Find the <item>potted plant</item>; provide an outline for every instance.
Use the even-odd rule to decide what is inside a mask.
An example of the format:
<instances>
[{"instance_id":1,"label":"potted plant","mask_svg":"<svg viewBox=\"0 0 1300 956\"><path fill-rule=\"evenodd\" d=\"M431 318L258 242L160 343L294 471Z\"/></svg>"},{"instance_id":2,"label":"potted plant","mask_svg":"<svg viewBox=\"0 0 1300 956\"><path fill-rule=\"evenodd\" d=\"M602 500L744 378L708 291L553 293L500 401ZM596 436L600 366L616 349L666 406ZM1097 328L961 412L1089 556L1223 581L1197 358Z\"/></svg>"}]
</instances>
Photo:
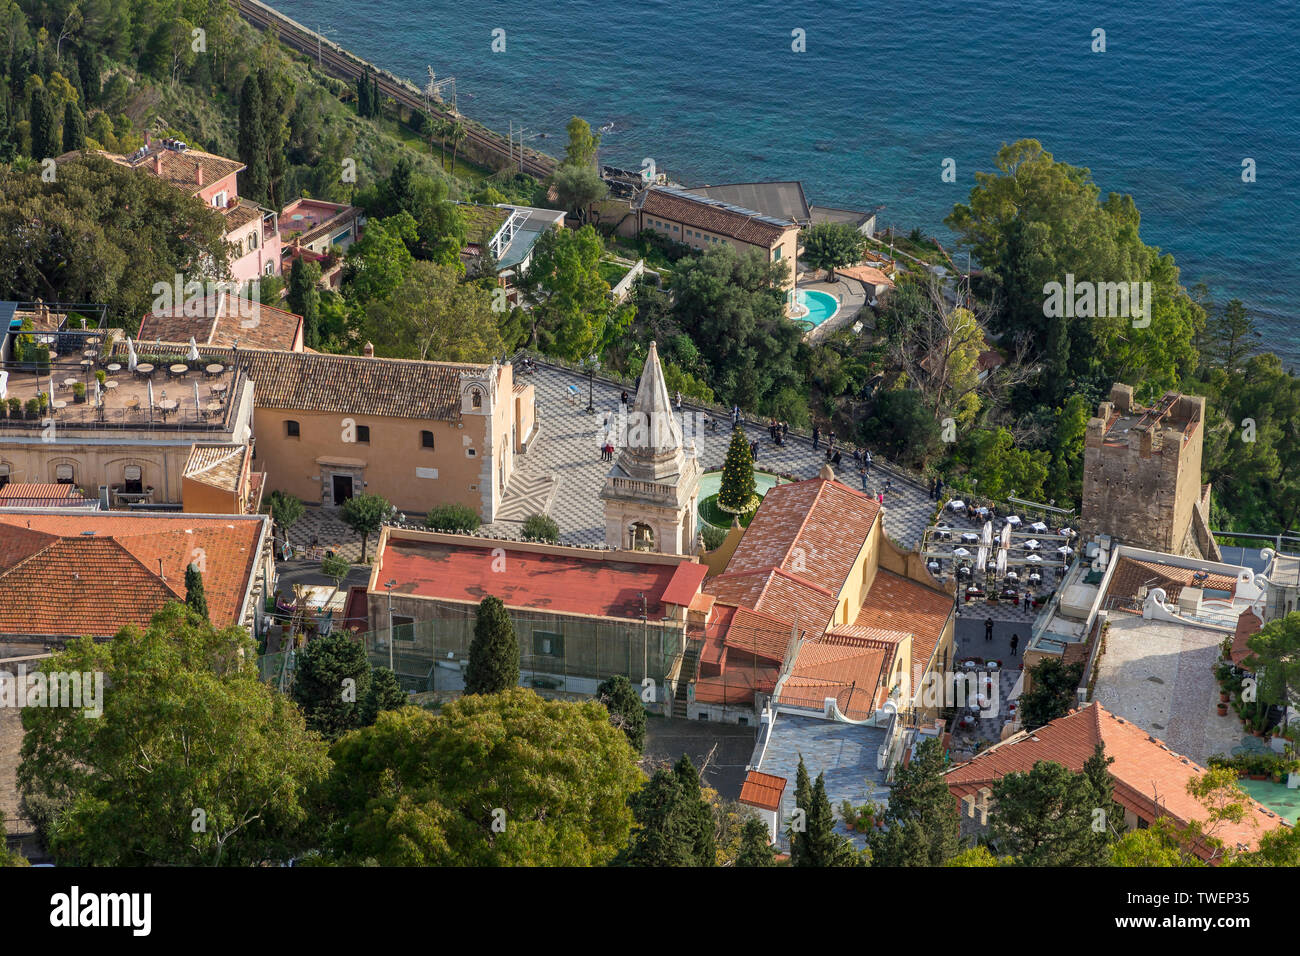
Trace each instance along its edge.
<instances>
[{"instance_id":1,"label":"potted plant","mask_svg":"<svg viewBox=\"0 0 1300 956\"><path fill-rule=\"evenodd\" d=\"M22 411L22 401L17 398L9 398L7 402L10 418L15 420L21 417Z\"/></svg>"},{"instance_id":2,"label":"potted plant","mask_svg":"<svg viewBox=\"0 0 1300 956\"><path fill-rule=\"evenodd\" d=\"M86 385L82 382L76 382L73 387L74 397L74 403L85 403L86 391Z\"/></svg>"},{"instance_id":3,"label":"potted plant","mask_svg":"<svg viewBox=\"0 0 1300 956\"><path fill-rule=\"evenodd\" d=\"M95 378L102 389L106 381L107 375L106 371L102 369L95 370Z\"/></svg>"},{"instance_id":4,"label":"potted plant","mask_svg":"<svg viewBox=\"0 0 1300 956\"><path fill-rule=\"evenodd\" d=\"M41 402L36 398L31 398L25 404L25 408L26 418L33 419L39 418L41 410Z\"/></svg>"},{"instance_id":5,"label":"potted plant","mask_svg":"<svg viewBox=\"0 0 1300 956\"><path fill-rule=\"evenodd\" d=\"M1217 706L1217 712L1219 716L1226 716L1228 711L1228 705L1226 701L1226 693Z\"/></svg>"}]
</instances>

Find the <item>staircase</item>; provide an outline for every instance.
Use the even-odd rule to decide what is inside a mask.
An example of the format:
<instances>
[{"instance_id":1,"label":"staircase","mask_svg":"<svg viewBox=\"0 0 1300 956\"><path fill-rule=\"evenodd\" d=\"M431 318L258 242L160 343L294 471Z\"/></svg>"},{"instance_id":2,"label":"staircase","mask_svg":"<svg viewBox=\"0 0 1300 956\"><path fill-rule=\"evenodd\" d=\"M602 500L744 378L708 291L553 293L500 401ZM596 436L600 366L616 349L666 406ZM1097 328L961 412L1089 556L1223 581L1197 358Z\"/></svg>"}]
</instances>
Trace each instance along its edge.
<instances>
[{"instance_id":1,"label":"staircase","mask_svg":"<svg viewBox=\"0 0 1300 956\"><path fill-rule=\"evenodd\" d=\"M697 674L698 664L702 642L698 641L688 641L683 654L682 663L676 685L676 689L672 711L673 718L688 718L688 689L695 679Z\"/></svg>"}]
</instances>

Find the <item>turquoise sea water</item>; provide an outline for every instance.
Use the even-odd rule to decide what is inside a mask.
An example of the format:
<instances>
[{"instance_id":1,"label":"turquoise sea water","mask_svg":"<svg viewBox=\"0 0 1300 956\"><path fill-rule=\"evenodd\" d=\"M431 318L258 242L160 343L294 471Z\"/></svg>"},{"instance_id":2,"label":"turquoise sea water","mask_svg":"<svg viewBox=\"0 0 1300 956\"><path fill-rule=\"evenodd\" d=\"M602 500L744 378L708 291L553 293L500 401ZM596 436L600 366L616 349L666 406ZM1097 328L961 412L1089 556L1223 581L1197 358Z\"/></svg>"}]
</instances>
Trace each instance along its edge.
<instances>
[{"instance_id":1,"label":"turquoise sea water","mask_svg":"<svg viewBox=\"0 0 1300 956\"><path fill-rule=\"evenodd\" d=\"M976 170L989 170L1000 144L1034 136L1059 159L1090 168L1102 191L1131 192L1143 215L1142 238L1174 254L1186 285L1203 279L1220 298L1240 297L1258 314L1266 333L1261 343L1300 365L1297 240L1300 236L1300 102L1295 64L1300 53L1300 7L1295 1L1091 3L1028 0L973 2L822 0L690 0L433 3L416 0L271 0L275 7L366 58L423 85L426 66L457 79L460 111L496 128L524 125L537 148L561 154L568 117L581 114L596 128L613 123L602 142L603 161L639 168L644 157L685 184L790 178L802 180L811 203L881 209L878 222L948 237L941 220L970 190ZM1242 182L1242 160L1255 160L1256 182ZM943 160L955 160L957 182L942 182ZM505 52L492 53L493 30L505 30ZM1105 30L1106 53L1091 52L1096 29ZM794 30L803 30L805 52L792 51Z\"/></svg>"}]
</instances>

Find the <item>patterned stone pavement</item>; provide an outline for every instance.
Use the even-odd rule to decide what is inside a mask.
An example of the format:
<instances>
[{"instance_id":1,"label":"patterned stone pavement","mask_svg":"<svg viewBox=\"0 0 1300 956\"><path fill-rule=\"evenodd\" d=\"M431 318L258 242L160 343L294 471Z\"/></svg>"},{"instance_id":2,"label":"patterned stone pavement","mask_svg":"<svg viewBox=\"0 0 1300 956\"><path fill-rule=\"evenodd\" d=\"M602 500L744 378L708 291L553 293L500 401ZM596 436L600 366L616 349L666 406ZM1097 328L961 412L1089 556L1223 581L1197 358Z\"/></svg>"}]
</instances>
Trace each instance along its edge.
<instances>
[{"instance_id":1,"label":"patterned stone pavement","mask_svg":"<svg viewBox=\"0 0 1300 956\"><path fill-rule=\"evenodd\" d=\"M519 455L496 520L483 528L488 533L511 537L518 536L523 520L533 513L547 513L558 522L563 544L603 545L604 541L603 507L598 495L611 464L599 460L605 415L616 416L623 386L595 380L593 394L595 414L586 413L588 381L581 374L539 365L538 371L519 380L535 385L539 429L524 455ZM885 503L885 527L888 534L909 548L918 546L935 506L924 489L876 458L866 488L872 495L891 482ZM290 529L289 538L296 550L313 546L331 547L353 562L360 561L361 541L340 519L336 508L308 504L303 517ZM751 440L759 440L758 466L800 478L815 477L824 461L823 453L812 451L810 440L791 433L782 447L772 444L763 423L745 425ZM716 430L697 436L702 471L722 467L730 437L730 421L720 421ZM850 454L838 477L853 488L861 488ZM685 403L683 413L689 415L702 410ZM374 553L374 535L367 546L367 557ZM569 386L577 386L578 395L571 402Z\"/></svg>"},{"instance_id":2,"label":"patterned stone pavement","mask_svg":"<svg viewBox=\"0 0 1300 956\"><path fill-rule=\"evenodd\" d=\"M519 380L535 385L539 431L525 454L516 458L516 471L509 482L499 518L486 528L491 532L515 536L523 519L540 510L545 499L547 513L558 522L564 543L598 545L604 542L603 507L598 495L611 464L601 461L599 447L603 439L605 417L617 415L623 386L596 380L593 391L594 414L586 413L588 385L585 375L540 365L538 371ZM882 491L886 479L892 484L886 497L885 526L888 534L910 547L917 546L935 506L925 490L876 460L868 480L868 492ZM759 441L758 467L802 478L814 477L824 462L823 454L812 450L810 441L790 433L782 447L771 443L764 422L745 426L750 439ZM730 437L730 421L721 421L716 430L696 434L702 471L722 467ZM840 476L845 483L861 488L850 457ZM702 410L684 403L683 414L690 415ZM570 386L578 388L571 399Z\"/></svg>"}]
</instances>

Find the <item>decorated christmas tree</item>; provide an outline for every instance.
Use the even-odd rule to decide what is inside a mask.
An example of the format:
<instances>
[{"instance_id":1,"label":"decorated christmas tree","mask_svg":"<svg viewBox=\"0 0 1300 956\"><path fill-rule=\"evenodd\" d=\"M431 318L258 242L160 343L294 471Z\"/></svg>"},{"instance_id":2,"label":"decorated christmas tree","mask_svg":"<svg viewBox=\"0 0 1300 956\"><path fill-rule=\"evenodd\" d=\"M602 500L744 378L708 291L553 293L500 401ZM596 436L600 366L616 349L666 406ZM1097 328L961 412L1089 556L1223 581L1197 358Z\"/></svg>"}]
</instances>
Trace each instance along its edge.
<instances>
[{"instance_id":1,"label":"decorated christmas tree","mask_svg":"<svg viewBox=\"0 0 1300 956\"><path fill-rule=\"evenodd\" d=\"M723 467L717 502L720 509L733 514L743 514L753 510L759 504L753 470L753 461L747 436L744 430L738 428L733 431Z\"/></svg>"}]
</instances>

